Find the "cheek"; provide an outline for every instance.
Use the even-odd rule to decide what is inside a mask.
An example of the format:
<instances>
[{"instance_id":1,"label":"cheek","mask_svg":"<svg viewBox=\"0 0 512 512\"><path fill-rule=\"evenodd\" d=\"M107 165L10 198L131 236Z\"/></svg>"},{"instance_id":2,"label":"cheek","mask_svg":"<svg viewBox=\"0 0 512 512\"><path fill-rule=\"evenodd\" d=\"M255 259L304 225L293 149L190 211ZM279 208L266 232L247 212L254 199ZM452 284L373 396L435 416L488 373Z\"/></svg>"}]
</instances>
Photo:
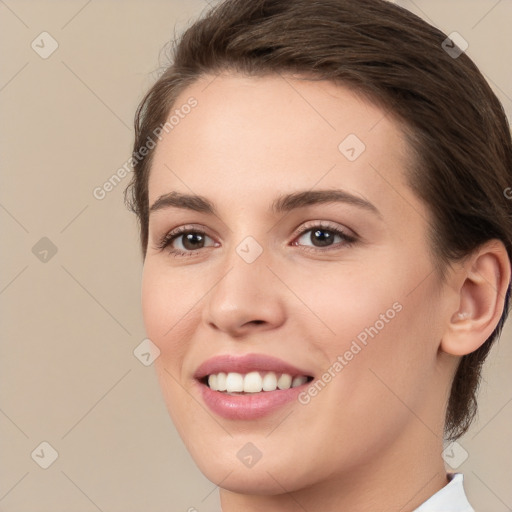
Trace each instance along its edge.
<instances>
[{"instance_id":1,"label":"cheek","mask_svg":"<svg viewBox=\"0 0 512 512\"><path fill-rule=\"evenodd\" d=\"M204 292L198 280L183 273L172 272L167 268L157 262L146 260L143 271L141 295L143 319L147 335L159 348L164 356L171 351L175 356L180 349L179 340L187 339L187 329L195 324L193 316L197 310L197 303Z\"/></svg>"},{"instance_id":2,"label":"cheek","mask_svg":"<svg viewBox=\"0 0 512 512\"><path fill-rule=\"evenodd\" d=\"M289 282L293 282L293 291L304 303L311 314L306 317L311 320L311 326L303 325L310 333L316 324L319 324L318 336L314 337L315 344L324 347L327 352L337 354L350 347L351 341L357 338L364 343L375 330L382 331L397 316L398 305L394 304L400 301L399 283L387 283L382 280L382 273L386 270L377 265L363 266L349 261L347 265L328 262L332 266L313 270L307 269L302 273L287 276ZM297 315L294 321L302 321L301 316Z\"/></svg>"},{"instance_id":3,"label":"cheek","mask_svg":"<svg viewBox=\"0 0 512 512\"><path fill-rule=\"evenodd\" d=\"M145 263L142 276L141 298L143 319L147 336L160 350L160 356L153 362L163 397L171 418L178 431L183 436L190 419L186 412L190 407L193 411L190 395L184 389L181 383L183 381L182 366L190 345L187 341L191 338L193 326L197 326L197 320L193 317L197 310L194 306L201 295L199 289L195 290L189 285L195 281L188 278L184 279L183 275L177 272L172 272L159 262L148 258Z\"/></svg>"},{"instance_id":4,"label":"cheek","mask_svg":"<svg viewBox=\"0 0 512 512\"><path fill-rule=\"evenodd\" d=\"M391 392L386 386L400 393L400 397L412 406L420 401L423 385L435 364L436 354L435 334L432 330L436 322L436 311L429 305L435 295L428 282L412 292L427 272L423 272L422 261L416 267L403 264L376 265L358 269L352 265L348 273L341 268L327 275L320 272L315 273L315 279L303 277L295 282L294 290L316 315L308 317L318 326L315 330L312 325L302 327L311 333L316 331L318 335L311 337L315 346L323 355L326 362L324 370L335 377L324 373L325 381L333 382L330 400L341 401L355 411L359 410L361 419L372 406L379 410L389 406L390 401L381 399ZM401 407L400 401L396 400L397 407Z\"/></svg>"},{"instance_id":5,"label":"cheek","mask_svg":"<svg viewBox=\"0 0 512 512\"><path fill-rule=\"evenodd\" d=\"M199 291L190 286L195 280L185 279L177 272L171 273L168 268L154 261L146 260L143 271L141 295L143 319L147 336L160 350L160 356L153 362L164 400L171 417L179 432L183 429L182 424L187 416L184 411L190 406L190 395L184 392L182 385L184 379L183 370L183 363L190 348L189 340L193 337L193 330L197 328L197 303L201 295Z\"/></svg>"},{"instance_id":6,"label":"cheek","mask_svg":"<svg viewBox=\"0 0 512 512\"><path fill-rule=\"evenodd\" d=\"M173 298L170 287L159 275L156 268L150 263L146 262L143 270L141 294L143 319L147 334L154 343L159 344L164 333L172 326L170 312L173 310L172 305Z\"/></svg>"}]
</instances>

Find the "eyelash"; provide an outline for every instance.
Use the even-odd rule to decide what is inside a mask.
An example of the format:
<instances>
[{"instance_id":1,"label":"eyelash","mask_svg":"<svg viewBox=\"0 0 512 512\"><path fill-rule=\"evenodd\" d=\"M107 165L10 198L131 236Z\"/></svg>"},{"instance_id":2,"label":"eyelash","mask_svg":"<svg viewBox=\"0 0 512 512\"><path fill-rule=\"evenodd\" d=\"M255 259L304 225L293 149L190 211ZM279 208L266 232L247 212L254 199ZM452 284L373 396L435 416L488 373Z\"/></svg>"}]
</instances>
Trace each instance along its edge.
<instances>
[{"instance_id":1,"label":"eyelash","mask_svg":"<svg viewBox=\"0 0 512 512\"><path fill-rule=\"evenodd\" d=\"M344 247L350 247L359 239L355 236L349 235L340 229L321 222L307 227L295 234L295 238L300 238L306 233L310 231L320 230L329 232L342 237ZM183 226L164 235L157 244L157 249L163 250L169 247L173 241L186 234L199 234L204 236L208 236L204 231L188 226ZM195 256L201 249L186 251L171 248L167 251L175 257L190 256ZM326 249L310 247L303 247L303 250L310 252L326 252L332 250L338 250L341 248L328 246Z\"/></svg>"}]
</instances>

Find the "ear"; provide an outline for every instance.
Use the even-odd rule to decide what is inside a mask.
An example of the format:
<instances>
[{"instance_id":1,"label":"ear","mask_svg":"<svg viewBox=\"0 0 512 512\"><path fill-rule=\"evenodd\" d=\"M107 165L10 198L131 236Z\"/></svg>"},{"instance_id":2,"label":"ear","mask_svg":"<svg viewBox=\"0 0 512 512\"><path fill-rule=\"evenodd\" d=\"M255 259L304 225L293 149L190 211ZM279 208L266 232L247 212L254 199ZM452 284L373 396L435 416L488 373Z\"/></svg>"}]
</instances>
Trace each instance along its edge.
<instances>
[{"instance_id":1,"label":"ear","mask_svg":"<svg viewBox=\"0 0 512 512\"><path fill-rule=\"evenodd\" d=\"M511 267L509 258L504 244L498 240L491 240L483 245L462 262L462 266L450 279L458 294L457 298L458 306L451 314L451 318L442 338L440 348L444 352L457 356L462 356L475 351L485 342L495 329L503 312L507 290L511 276Z\"/></svg>"}]
</instances>

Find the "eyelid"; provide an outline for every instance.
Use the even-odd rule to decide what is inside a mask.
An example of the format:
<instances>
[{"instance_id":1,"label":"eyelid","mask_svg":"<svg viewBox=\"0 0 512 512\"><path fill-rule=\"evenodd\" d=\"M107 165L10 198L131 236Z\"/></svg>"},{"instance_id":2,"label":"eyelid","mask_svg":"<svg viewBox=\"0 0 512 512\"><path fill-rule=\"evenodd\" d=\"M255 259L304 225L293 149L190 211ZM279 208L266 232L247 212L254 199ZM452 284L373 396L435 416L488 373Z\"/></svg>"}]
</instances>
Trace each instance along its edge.
<instances>
[{"instance_id":1,"label":"eyelid","mask_svg":"<svg viewBox=\"0 0 512 512\"><path fill-rule=\"evenodd\" d=\"M309 230L316 227L320 227L327 230L333 230L341 232L348 237L355 238L359 239L360 238L357 232L343 225L324 220L313 220L311 221L303 222L295 229L292 236L296 236L300 235Z\"/></svg>"},{"instance_id":2,"label":"eyelid","mask_svg":"<svg viewBox=\"0 0 512 512\"><path fill-rule=\"evenodd\" d=\"M175 240L181 236L189 232L195 232L203 234L211 238L213 238L212 236L208 235L207 231L203 226L195 224L185 224L172 229L169 231L165 232L162 236L158 237L155 247L158 250L164 250L169 244L171 240ZM186 251L192 253L194 251Z\"/></svg>"}]
</instances>

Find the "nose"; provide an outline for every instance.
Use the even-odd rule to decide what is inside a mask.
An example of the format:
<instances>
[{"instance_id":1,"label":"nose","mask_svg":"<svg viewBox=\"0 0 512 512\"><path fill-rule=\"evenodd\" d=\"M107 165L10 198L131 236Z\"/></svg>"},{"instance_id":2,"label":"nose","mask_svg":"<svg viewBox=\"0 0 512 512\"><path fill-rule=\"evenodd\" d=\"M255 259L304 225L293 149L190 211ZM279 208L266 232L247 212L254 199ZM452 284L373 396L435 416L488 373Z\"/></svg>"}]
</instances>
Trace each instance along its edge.
<instances>
[{"instance_id":1,"label":"nose","mask_svg":"<svg viewBox=\"0 0 512 512\"><path fill-rule=\"evenodd\" d=\"M280 279L276 275L276 269L270 268L269 259L264 251L253 261L242 252L233 251L227 265L222 267L213 287L206 297L203 312L203 322L214 330L223 332L234 338L240 338L254 331L262 331L277 328L285 322L285 287Z\"/></svg>"}]
</instances>

